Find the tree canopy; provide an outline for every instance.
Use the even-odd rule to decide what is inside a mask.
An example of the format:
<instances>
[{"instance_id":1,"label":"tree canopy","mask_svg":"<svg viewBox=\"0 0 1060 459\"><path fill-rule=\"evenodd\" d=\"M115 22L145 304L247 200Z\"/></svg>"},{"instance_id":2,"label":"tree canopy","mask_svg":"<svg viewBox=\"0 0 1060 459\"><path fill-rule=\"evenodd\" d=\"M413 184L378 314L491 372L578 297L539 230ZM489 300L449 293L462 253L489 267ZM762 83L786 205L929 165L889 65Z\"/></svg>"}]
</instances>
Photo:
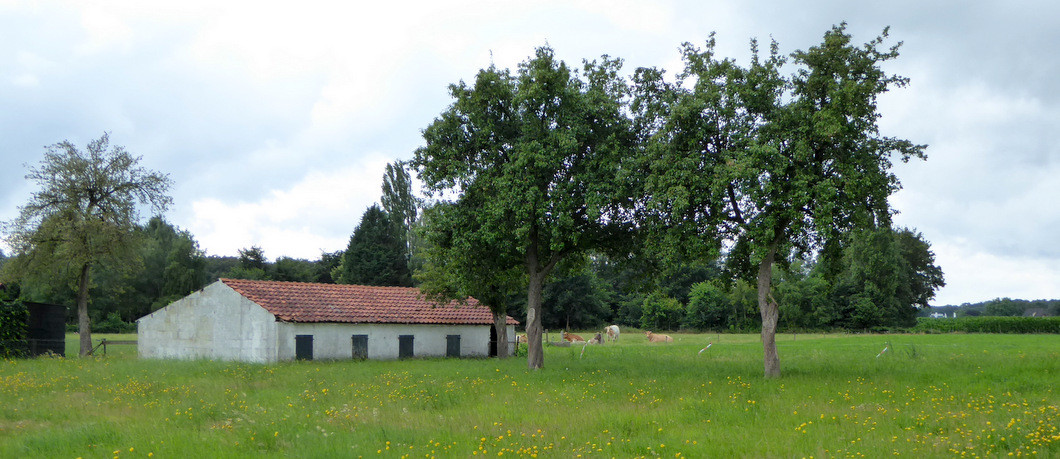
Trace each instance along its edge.
<instances>
[{"instance_id":1,"label":"tree canopy","mask_svg":"<svg viewBox=\"0 0 1060 459\"><path fill-rule=\"evenodd\" d=\"M751 65L743 68L731 60L715 58L713 36L704 50L686 43L683 49L685 68L674 85L666 82L661 71L650 69L638 71L634 113L638 113L641 138L646 139L644 165L648 168L645 213L684 244L695 240L702 253L717 249L722 240L733 244L727 257L737 273L757 281L766 376L774 377L781 373L774 340L779 308L772 294L773 264L794 252L805 252L820 246L822 241L855 227L889 226L890 214L887 197L900 186L891 169L891 158L924 158L924 146L879 135L877 97L893 87L903 87L908 80L882 71L881 64L898 56L898 45L883 51L879 49L888 32L861 46L853 45L844 24L829 29L820 45L790 54L798 70L786 77L780 73L786 60L773 42L769 56L762 60L753 41Z\"/></svg>"},{"instance_id":2,"label":"tree canopy","mask_svg":"<svg viewBox=\"0 0 1060 459\"><path fill-rule=\"evenodd\" d=\"M411 286L411 273L408 268L405 242L397 225L378 205L373 205L366 210L351 237L348 247L342 256L340 264L333 272L332 276L336 283L383 286Z\"/></svg>"},{"instance_id":3,"label":"tree canopy","mask_svg":"<svg viewBox=\"0 0 1060 459\"><path fill-rule=\"evenodd\" d=\"M139 262L134 251L135 229L139 219L138 205L150 205L157 214L163 212L171 202L168 192L171 182L167 175L149 170L139 165L141 158L130 154L121 146L110 146L109 134L105 133L98 139L91 141L83 152L67 140L47 147L42 163L31 168L26 178L37 183L39 189L32 194L29 202L20 208L19 216L8 224L8 241L18 255L15 273L21 278L49 276L67 279L76 284L81 354L85 355L91 348L91 341L88 309L91 267L102 261L112 261L114 266L134 266Z\"/></svg>"},{"instance_id":4,"label":"tree canopy","mask_svg":"<svg viewBox=\"0 0 1060 459\"><path fill-rule=\"evenodd\" d=\"M555 57L552 48L538 48L533 58L520 64L515 74L492 66L478 72L472 85L462 81L449 87L454 103L422 132L426 145L416 150L413 162L428 192L456 193L458 202L472 202L475 210L460 214L473 216L474 221L457 221L453 231L464 231L476 223L477 241L501 256L512 258L496 260L501 266L522 268L527 278L527 303L528 367L543 367L541 315L542 290L549 274L564 257L595 247L614 235L627 220L620 211L616 177L623 174L622 167L630 142L629 123L622 110L627 85L618 75L622 62L608 58L586 63L580 73Z\"/></svg>"}]
</instances>

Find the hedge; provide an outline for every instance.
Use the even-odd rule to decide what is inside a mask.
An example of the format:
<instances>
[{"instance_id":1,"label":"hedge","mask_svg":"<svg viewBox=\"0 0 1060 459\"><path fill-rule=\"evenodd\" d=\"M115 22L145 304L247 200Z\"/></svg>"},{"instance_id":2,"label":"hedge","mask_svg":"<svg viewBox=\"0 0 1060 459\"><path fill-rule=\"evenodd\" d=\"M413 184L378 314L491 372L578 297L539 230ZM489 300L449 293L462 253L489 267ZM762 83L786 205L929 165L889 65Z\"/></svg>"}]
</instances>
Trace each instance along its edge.
<instances>
[{"instance_id":1,"label":"hedge","mask_svg":"<svg viewBox=\"0 0 1060 459\"><path fill-rule=\"evenodd\" d=\"M28 313L24 304L18 300L10 302L0 302L0 358L24 357L28 354L27 327Z\"/></svg>"},{"instance_id":2,"label":"hedge","mask_svg":"<svg viewBox=\"0 0 1060 459\"><path fill-rule=\"evenodd\" d=\"M1039 334L1041 333L1060 334L1060 317L997 317L993 316L985 317L944 318L917 318L917 325L910 329L909 332L936 333L960 332L973 333Z\"/></svg>"}]
</instances>

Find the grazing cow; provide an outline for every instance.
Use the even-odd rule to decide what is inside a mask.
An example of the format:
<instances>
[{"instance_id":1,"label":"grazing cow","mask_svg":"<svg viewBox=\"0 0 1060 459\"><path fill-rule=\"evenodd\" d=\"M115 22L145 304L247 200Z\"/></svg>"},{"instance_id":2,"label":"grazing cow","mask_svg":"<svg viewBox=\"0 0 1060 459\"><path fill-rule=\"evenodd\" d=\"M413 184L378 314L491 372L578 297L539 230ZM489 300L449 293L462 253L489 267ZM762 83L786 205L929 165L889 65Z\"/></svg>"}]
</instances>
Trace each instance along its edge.
<instances>
[{"instance_id":1,"label":"grazing cow","mask_svg":"<svg viewBox=\"0 0 1060 459\"><path fill-rule=\"evenodd\" d=\"M569 342L583 342L586 340L580 336L576 334L567 333L564 329L561 333L563 339Z\"/></svg>"},{"instance_id":2,"label":"grazing cow","mask_svg":"<svg viewBox=\"0 0 1060 459\"><path fill-rule=\"evenodd\" d=\"M668 335L662 334L655 334L650 331L646 331L645 333L649 343L668 342L673 342L673 338Z\"/></svg>"},{"instance_id":3,"label":"grazing cow","mask_svg":"<svg viewBox=\"0 0 1060 459\"><path fill-rule=\"evenodd\" d=\"M618 342L617 341L620 333L618 325L608 325L605 329L608 341Z\"/></svg>"}]
</instances>

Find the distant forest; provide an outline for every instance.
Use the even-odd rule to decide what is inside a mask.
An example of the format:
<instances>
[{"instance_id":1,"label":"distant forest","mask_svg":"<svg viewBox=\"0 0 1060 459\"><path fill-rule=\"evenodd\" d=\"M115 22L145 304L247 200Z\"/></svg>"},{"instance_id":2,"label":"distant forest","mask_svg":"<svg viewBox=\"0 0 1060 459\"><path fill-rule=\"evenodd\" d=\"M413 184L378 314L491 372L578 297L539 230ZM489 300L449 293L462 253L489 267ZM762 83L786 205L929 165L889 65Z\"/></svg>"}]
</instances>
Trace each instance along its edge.
<instances>
[{"instance_id":1,"label":"distant forest","mask_svg":"<svg viewBox=\"0 0 1060 459\"><path fill-rule=\"evenodd\" d=\"M953 305L937 306L922 310L920 316L929 316L934 313L946 314L947 317L1002 316L1060 316L1060 299L1044 300L1030 300L1003 298L999 298L976 303L964 303L960 305Z\"/></svg>"}]
</instances>

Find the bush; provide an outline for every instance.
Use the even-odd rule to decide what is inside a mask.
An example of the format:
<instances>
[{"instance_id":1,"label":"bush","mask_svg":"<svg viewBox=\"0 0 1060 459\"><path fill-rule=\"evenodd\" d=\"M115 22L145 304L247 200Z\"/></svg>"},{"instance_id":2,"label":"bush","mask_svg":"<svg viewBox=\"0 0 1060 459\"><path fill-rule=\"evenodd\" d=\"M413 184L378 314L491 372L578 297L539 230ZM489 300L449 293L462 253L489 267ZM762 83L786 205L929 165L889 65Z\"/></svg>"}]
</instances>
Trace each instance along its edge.
<instances>
[{"instance_id":1,"label":"bush","mask_svg":"<svg viewBox=\"0 0 1060 459\"><path fill-rule=\"evenodd\" d=\"M681 322L685 315L685 308L678 300L665 296L660 293L654 293L645 299L643 305L643 313L641 319L641 328L648 330L675 330L680 326Z\"/></svg>"},{"instance_id":2,"label":"bush","mask_svg":"<svg viewBox=\"0 0 1060 459\"><path fill-rule=\"evenodd\" d=\"M1024 334L1043 333L1056 334L1060 333L1060 317L994 317L981 316L977 317L944 318L917 318L917 325L910 329L911 332L925 332L929 333L936 332L997 333Z\"/></svg>"},{"instance_id":3,"label":"bush","mask_svg":"<svg viewBox=\"0 0 1060 459\"><path fill-rule=\"evenodd\" d=\"M137 330L137 324L134 322L131 323L123 321L118 313L113 312L108 315L106 319L97 323L91 325L91 330L95 333L135 333Z\"/></svg>"},{"instance_id":4,"label":"bush","mask_svg":"<svg viewBox=\"0 0 1060 459\"><path fill-rule=\"evenodd\" d=\"M690 292L689 302L683 324L684 327L694 329L706 329L719 330L726 327L726 319L732 310L729 299L725 291L712 282L701 282L693 286Z\"/></svg>"},{"instance_id":5,"label":"bush","mask_svg":"<svg viewBox=\"0 0 1060 459\"><path fill-rule=\"evenodd\" d=\"M24 357L28 355L27 327L28 313L24 304L18 300L9 302L0 302L0 358L7 358Z\"/></svg>"}]
</instances>

